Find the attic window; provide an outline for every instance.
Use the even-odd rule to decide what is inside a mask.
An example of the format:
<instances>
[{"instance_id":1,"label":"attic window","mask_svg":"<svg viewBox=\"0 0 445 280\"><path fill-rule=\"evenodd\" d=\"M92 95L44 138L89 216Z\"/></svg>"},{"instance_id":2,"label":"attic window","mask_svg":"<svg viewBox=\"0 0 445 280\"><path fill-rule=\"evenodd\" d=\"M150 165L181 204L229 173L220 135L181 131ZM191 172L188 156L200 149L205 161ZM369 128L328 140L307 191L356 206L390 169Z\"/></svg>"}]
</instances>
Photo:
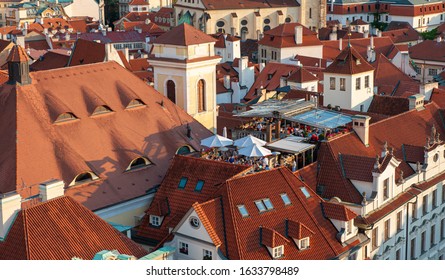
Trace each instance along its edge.
<instances>
[{"instance_id":1,"label":"attic window","mask_svg":"<svg viewBox=\"0 0 445 280\"><path fill-rule=\"evenodd\" d=\"M180 180L179 185L178 183L178 188L180 189L184 189L187 183L188 179L187 177L182 177Z\"/></svg>"},{"instance_id":2,"label":"attic window","mask_svg":"<svg viewBox=\"0 0 445 280\"><path fill-rule=\"evenodd\" d=\"M244 217L248 217L249 215L247 209L246 210L245 205L239 205L237 206L239 211L243 218Z\"/></svg>"},{"instance_id":3,"label":"attic window","mask_svg":"<svg viewBox=\"0 0 445 280\"><path fill-rule=\"evenodd\" d=\"M194 149L187 145L180 147L176 152L176 154L180 155L184 155L189 154L195 151Z\"/></svg>"},{"instance_id":4,"label":"attic window","mask_svg":"<svg viewBox=\"0 0 445 280\"><path fill-rule=\"evenodd\" d=\"M105 106L100 106L96 107L96 108L92 114L93 115L97 115L104 114L112 112L112 111L108 106L104 105Z\"/></svg>"},{"instance_id":5,"label":"attic window","mask_svg":"<svg viewBox=\"0 0 445 280\"><path fill-rule=\"evenodd\" d=\"M144 103L139 99L134 99L132 100L131 100L126 108L128 109L131 108L143 106L146 104Z\"/></svg>"},{"instance_id":6,"label":"attic window","mask_svg":"<svg viewBox=\"0 0 445 280\"><path fill-rule=\"evenodd\" d=\"M77 175L71 183L70 186L78 185L90 182L99 178L93 173L91 172L84 172L86 173L82 173L78 175Z\"/></svg>"},{"instance_id":7,"label":"attic window","mask_svg":"<svg viewBox=\"0 0 445 280\"><path fill-rule=\"evenodd\" d=\"M260 213L263 212L274 209L273 208L273 206L269 198L264 198L266 199L258 200L254 202Z\"/></svg>"},{"instance_id":8,"label":"attic window","mask_svg":"<svg viewBox=\"0 0 445 280\"><path fill-rule=\"evenodd\" d=\"M281 258L284 254L284 246L282 245L274 248L273 249L273 257L274 259Z\"/></svg>"},{"instance_id":9,"label":"attic window","mask_svg":"<svg viewBox=\"0 0 445 280\"><path fill-rule=\"evenodd\" d=\"M299 248L300 250L304 250L309 248L309 237L305 237L307 238L304 238L300 240L299 241Z\"/></svg>"},{"instance_id":10,"label":"attic window","mask_svg":"<svg viewBox=\"0 0 445 280\"><path fill-rule=\"evenodd\" d=\"M67 113L63 113L59 115L55 121L55 123L65 122L73 120L78 119L75 115L69 112L65 112Z\"/></svg>"},{"instance_id":11,"label":"attic window","mask_svg":"<svg viewBox=\"0 0 445 280\"><path fill-rule=\"evenodd\" d=\"M281 196L281 197L285 206L290 205L291 203L291 202L287 194L285 193L283 193L279 195Z\"/></svg>"},{"instance_id":12,"label":"attic window","mask_svg":"<svg viewBox=\"0 0 445 280\"><path fill-rule=\"evenodd\" d=\"M300 189L305 196L307 198L311 197L311 196L307 189L305 188L307 187L301 187Z\"/></svg>"},{"instance_id":13,"label":"attic window","mask_svg":"<svg viewBox=\"0 0 445 280\"><path fill-rule=\"evenodd\" d=\"M161 218L158 216L154 215L150 215L150 224L157 227L160 226L161 222Z\"/></svg>"},{"instance_id":14,"label":"attic window","mask_svg":"<svg viewBox=\"0 0 445 280\"><path fill-rule=\"evenodd\" d=\"M193 191L200 192L201 192L202 189L204 184L204 181L200 180L198 180L196 186L195 185L195 190Z\"/></svg>"},{"instance_id":15,"label":"attic window","mask_svg":"<svg viewBox=\"0 0 445 280\"><path fill-rule=\"evenodd\" d=\"M150 165L151 163L147 158L143 157L140 157L133 160L132 161L127 169L128 170L132 170L144 167Z\"/></svg>"}]
</instances>

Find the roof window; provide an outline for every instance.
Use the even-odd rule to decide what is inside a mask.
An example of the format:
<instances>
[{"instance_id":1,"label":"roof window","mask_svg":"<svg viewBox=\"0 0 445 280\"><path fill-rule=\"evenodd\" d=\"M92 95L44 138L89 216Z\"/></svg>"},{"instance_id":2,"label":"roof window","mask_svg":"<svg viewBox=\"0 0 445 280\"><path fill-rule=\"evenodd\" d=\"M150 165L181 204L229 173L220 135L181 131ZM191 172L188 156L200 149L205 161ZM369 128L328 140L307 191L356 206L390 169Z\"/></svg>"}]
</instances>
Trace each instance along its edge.
<instances>
[{"instance_id":1,"label":"roof window","mask_svg":"<svg viewBox=\"0 0 445 280\"><path fill-rule=\"evenodd\" d=\"M274 209L273 208L273 206L269 198L264 198L266 199L258 200L254 202L260 213L263 212Z\"/></svg>"},{"instance_id":2,"label":"roof window","mask_svg":"<svg viewBox=\"0 0 445 280\"><path fill-rule=\"evenodd\" d=\"M145 106L145 102L144 104L140 99L134 99L132 100L131 100L126 108L129 109L129 108L133 108L138 107Z\"/></svg>"},{"instance_id":3,"label":"roof window","mask_svg":"<svg viewBox=\"0 0 445 280\"><path fill-rule=\"evenodd\" d=\"M144 167L150 165L151 165L151 163L147 158L143 157L139 157L133 160L132 160L127 170L132 170Z\"/></svg>"},{"instance_id":4,"label":"roof window","mask_svg":"<svg viewBox=\"0 0 445 280\"><path fill-rule=\"evenodd\" d=\"M104 114L112 112L112 111L108 106L104 105L102 106L100 106L96 107L96 108L92 114L93 115L97 115Z\"/></svg>"},{"instance_id":5,"label":"roof window","mask_svg":"<svg viewBox=\"0 0 445 280\"><path fill-rule=\"evenodd\" d=\"M284 193L280 194L280 195L283 201L284 205L286 205L286 206L291 204L291 202L287 194L285 193Z\"/></svg>"},{"instance_id":6,"label":"roof window","mask_svg":"<svg viewBox=\"0 0 445 280\"><path fill-rule=\"evenodd\" d=\"M78 119L74 114L69 112L65 112L65 113L60 114L55 121L55 123L65 122Z\"/></svg>"},{"instance_id":7,"label":"roof window","mask_svg":"<svg viewBox=\"0 0 445 280\"><path fill-rule=\"evenodd\" d=\"M245 206L246 205L239 205L237 206L239 211L243 218L244 217L248 217L249 215L247 210Z\"/></svg>"},{"instance_id":8,"label":"roof window","mask_svg":"<svg viewBox=\"0 0 445 280\"><path fill-rule=\"evenodd\" d=\"M200 180L198 180L196 186L195 185L195 190L193 191L200 192L201 192L202 189L204 184L204 181Z\"/></svg>"},{"instance_id":9,"label":"roof window","mask_svg":"<svg viewBox=\"0 0 445 280\"><path fill-rule=\"evenodd\" d=\"M184 189L187 183L188 179L187 177L182 177L180 180L179 185L178 183L178 188L180 189Z\"/></svg>"},{"instance_id":10,"label":"roof window","mask_svg":"<svg viewBox=\"0 0 445 280\"><path fill-rule=\"evenodd\" d=\"M98 179L98 176L93 173L94 172L86 172L78 174L70 184L69 186L84 184L92 181Z\"/></svg>"},{"instance_id":11,"label":"roof window","mask_svg":"<svg viewBox=\"0 0 445 280\"><path fill-rule=\"evenodd\" d=\"M300 189L305 196L307 198L311 197L311 196L307 189L305 188L307 187L301 187Z\"/></svg>"}]
</instances>

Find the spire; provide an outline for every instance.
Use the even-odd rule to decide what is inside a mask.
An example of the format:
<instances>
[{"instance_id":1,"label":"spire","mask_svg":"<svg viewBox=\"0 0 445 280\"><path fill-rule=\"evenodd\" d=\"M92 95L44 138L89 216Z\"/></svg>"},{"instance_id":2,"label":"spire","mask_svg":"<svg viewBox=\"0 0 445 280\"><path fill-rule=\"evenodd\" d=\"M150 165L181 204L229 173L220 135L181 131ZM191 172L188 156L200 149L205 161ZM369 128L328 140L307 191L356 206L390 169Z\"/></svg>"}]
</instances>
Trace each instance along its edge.
<instances>
[{"instance_id":1,"label":"spire","mask_svg":"<svg viewBox=\"0 0 445 280\"><path fill-rule=\"evenodd\" d=\"M29 75L29 58L24 49L20 45L15 45L11 50L7 60L8 64L9 84L14 84L19 83L22 85L31 84L31 79Z\"/></svg>"}]
</instances>

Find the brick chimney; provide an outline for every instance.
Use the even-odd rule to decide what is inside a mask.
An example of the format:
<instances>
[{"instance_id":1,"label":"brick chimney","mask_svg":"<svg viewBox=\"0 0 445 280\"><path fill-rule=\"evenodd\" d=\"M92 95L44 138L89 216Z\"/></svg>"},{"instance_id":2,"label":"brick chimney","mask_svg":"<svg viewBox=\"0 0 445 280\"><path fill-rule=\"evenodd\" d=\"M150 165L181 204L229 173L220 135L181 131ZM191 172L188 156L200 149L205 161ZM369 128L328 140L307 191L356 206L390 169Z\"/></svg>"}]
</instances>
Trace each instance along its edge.
<instances>
[{"instance_id":1,"label":"brick chimney","mask_svg":"<svg viewBox=\"0 0 445 280\"><path fill-rule=\"evenodd\" d=\"M45 182L41 183L39 187L39 192L43 202L59 197L64 195L64 182L60 180L55 179Z\"/></svg>"},{"instance_id":2,"label":"brick chimney","mask_svg":"<svg viewBox=\"0 0 445 280\"><path fill-rule=\"evenodd\" d=\"M352 117L353 125L353 129L356 133L364 145L367 147L369 146L369 124L371 117L363 115L356 115Z\"/></svg>"},{"instance_id":3,"label":"brick chimney","mask_svg":"<svg viewBox=\"0 0 445 280\"><path fill-rule=\"evenodd\" d=\"M0 194L0 241L4 240L13 222L16 215L21 209L21 196L15 192L7 194Z\"/></svg>"}]
</instances>

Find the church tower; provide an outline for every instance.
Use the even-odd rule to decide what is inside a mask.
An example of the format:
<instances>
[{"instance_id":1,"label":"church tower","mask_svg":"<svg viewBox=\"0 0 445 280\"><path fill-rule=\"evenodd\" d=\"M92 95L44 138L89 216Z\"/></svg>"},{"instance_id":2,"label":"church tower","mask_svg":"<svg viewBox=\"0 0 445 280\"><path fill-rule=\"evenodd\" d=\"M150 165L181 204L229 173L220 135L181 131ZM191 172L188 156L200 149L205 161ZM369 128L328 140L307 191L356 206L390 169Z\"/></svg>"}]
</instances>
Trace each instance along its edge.
<instances>
[{"instance_id":1,"label":"church tower","mask_svg":"<svg viewBox=\"0 0 445 280\"><path fill-rule=\"evenodd\" d=\"M318 32L318 29L326 26L326 18L327 14L326 5L326 0L300 0L300 13L298 22L308 28L314 31Z\"/></svg>"},{"instance_id":2,"label":"church tower","mask_svg":"<svg viewBox=\"0 0 445 280\"><path fill-rule=\"evenodd\" d=\"M152 54L148 62L153 66L154 78L154 86L156 90L163 94L210 130L216 133L216 119L217 115L216 106L216 65L222 59L214 54L214 47L216 39L189 25L184 23L174 28L170 31L162 35L154 40Z\"/></svg>"},{"instance_id":3,"label":"church tower","mask_svg":"<svg viewBox=\"0 0 445 280\"><path fill-rule=\"evenodd\" d=\"M31 79L29 75L29 58L25 51L21 46L15 45L11 50L7 60L8 66L8 71L9 77L8 84L14 84L18 83L22 85L26 85L31 83Z\"/></svg>"}]
</instances>

